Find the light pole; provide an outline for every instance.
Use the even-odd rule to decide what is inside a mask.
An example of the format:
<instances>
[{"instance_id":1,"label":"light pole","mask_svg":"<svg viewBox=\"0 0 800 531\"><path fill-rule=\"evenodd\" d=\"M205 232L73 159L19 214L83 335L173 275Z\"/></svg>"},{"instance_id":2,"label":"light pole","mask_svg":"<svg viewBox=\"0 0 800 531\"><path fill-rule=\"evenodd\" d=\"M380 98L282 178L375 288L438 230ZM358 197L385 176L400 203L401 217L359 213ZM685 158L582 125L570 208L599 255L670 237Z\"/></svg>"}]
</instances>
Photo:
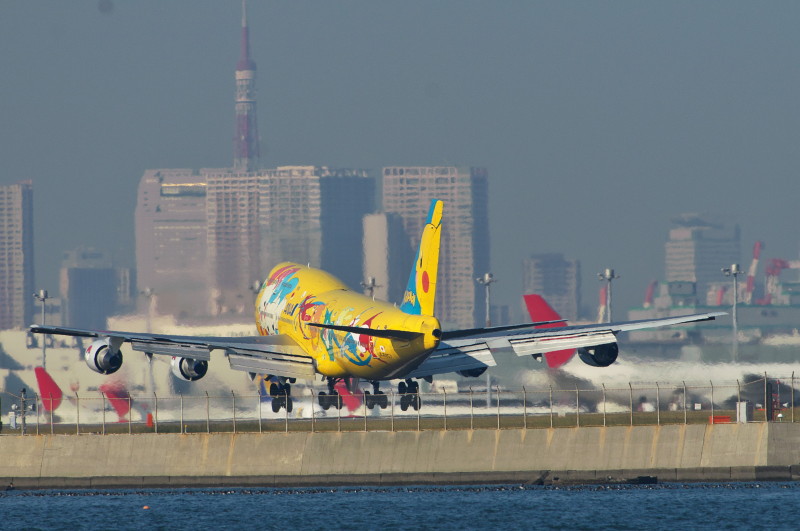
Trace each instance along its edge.
<instances>
[{"instance_id":1,"label":"light pole","mask_svg":"<svg viewBox=\"0 0 800 531\"><path fill-rule=\"evenodd\" d=\"M498 281L493 276L492 272L487 272L481 277L476 278L476 282L484 286L485 288L485 319L486 327L491 327L490 308L490 285Z\"/></svg>"},{"instance_id":2,"label":"light pole","mask_svg":"<svg viewBox=\"0 0 800 531\"><path fill-rule=\"evenodd\" d=\"M734 362L738 362L738 323L737 314L738 292L738 276L741 272L739 264L734 263L730 267L720 269L725 276L733 277L733 293L732 316L732 328L733 332L732 345L732 359Z\"/></svg>"},{"instance_id":3,"label":"light pole","mask_svg":"<svg viewBox=\"0 0 800 531\"><path fill-rule=\"evenodd\" d=\"M370 276L360 283L361 287L366 291L371 298L374 298L374 292L375 288L382 286L376 283L375 277Z\"/></svg>"},{"instance_id":4,"label":"light pole","mask_svg":"<svg viewBox=\"0 0 800 531\"><path fill-rule=\"evenodd\" d=\"M598 274L598 280L607 282L606 299L606 306L607 322L612 322L612 281L621 277L615 273L614 269L607 268L602 272Z\"/></svg>"},{"instance_id":5,"label":"light pole","mask_svg":"<svg viewBox=\"0 0 800 531\"><path fill-rule=\"evenodd\" d=\"M33 294L34 298L41 302L41 325L44 327L46 323L46 300L49 298L47 290L41 288L38 292ZM42 334L42 367L46 370L46 336Z\"/></svg>"}]
</instances>

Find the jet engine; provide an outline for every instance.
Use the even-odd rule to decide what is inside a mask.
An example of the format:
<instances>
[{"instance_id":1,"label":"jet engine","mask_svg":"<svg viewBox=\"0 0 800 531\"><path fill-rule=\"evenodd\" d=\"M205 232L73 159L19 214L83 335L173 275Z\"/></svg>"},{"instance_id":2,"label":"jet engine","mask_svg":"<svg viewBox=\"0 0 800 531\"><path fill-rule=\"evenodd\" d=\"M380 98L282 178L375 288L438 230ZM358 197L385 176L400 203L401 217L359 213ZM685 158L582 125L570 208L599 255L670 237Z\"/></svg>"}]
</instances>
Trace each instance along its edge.
<instances>
[{"instance_id":1,"label":"jet engine","mask_svg":"<svg viewBox=\"0 0 800 531\"><path fill-rule=\"evenodd\" d=\"M112 347L110 338L100 339L93 342L84 352L84 358L86 363L90 369L98 373L108 375L117 372L122 365L123 359L122 354L118 347Z\"/></svg>"},{"instance_id":2,"label":"jet engine","mask_svg":"<svg viewBox=\"0 0 800 531\"><path fill-rule=\"evenodd\" d=\"M582 361L588 365L595 367L607 367L615 362L618 356L618 346L616 342L591 347L579 348L577 350L578 354Z\"/></svg>"},{"instance_id":3,"label":"jet engine","mask_svg":"<svg viewBox=\"0 0 800 531\"><path fill-rule=\"evenodd\" d=\"M185 381L195 381L201 379L206 375L208 368L208 362L204 360L197 360L189 358L173 357L171 363L172 373L178 378Z\"/></svg>"},{"instance_id":4,"label":"jet engine","mask_svg":"<svg viewBox=\"0 0 800 531\"><path fill-rule=\"evenodd\" d=\"M486 371L488 367L484 366L486 367L481 367L470 369L465 370L457 371L458 374L465 377L478 377L482 375Z\"/></svg>"}]
</instances>

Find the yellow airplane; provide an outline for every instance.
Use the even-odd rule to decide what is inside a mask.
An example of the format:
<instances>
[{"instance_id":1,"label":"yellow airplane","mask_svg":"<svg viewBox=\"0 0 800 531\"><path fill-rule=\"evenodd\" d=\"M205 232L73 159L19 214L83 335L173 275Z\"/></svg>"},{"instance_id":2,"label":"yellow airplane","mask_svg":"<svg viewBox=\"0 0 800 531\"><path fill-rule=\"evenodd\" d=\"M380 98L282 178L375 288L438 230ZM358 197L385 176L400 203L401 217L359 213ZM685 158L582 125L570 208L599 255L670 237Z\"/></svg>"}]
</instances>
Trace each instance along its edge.
<instances>
[{"instance_id":1,"label":"yellow airplane","mask_svg":"<svg viewBox=\"0 0 800 531\"><path fill-rule=\"evenodd\" d=\"M255 317L259 337L199 337L88 330L36 325L30 326L33 333L57 334L97 338L85 351L84 360L92 370L105 375L116 372L122 365L121 344L130 343L134 352L171 356L172 373L185 381L198 380L206 374L212 350L223 350L232 369L269 376L273 410L292 409L291 385L297 378L313 379L320 375L327 381L328 391L319 393L319 403L323 409L342 408L342 401L334 386L341 381L348 383L362 379L372 382L373 393L364 393L367 407L388 407L388 397L380 391L380 382L397 379L401 409L420 408L418 379L430 380L436 374L453 372L470 377L480 376L488 367L497 365L492 352L499 348L511 348L518 355L536 355L564 349L577 349L582 360L591 366L604 367L614 363L618 354L616 336L619 332L712 319L725 313L715 312L660 319L551 328L534 328L555 321L463 330L443 331L434 313L434 306L443 211L443 202L434 199L431 205L403 300L399 307L352 291L335 277L321 270L289 262L278 264L262 284L256 300Z\"/></svg>"}]
</instances>

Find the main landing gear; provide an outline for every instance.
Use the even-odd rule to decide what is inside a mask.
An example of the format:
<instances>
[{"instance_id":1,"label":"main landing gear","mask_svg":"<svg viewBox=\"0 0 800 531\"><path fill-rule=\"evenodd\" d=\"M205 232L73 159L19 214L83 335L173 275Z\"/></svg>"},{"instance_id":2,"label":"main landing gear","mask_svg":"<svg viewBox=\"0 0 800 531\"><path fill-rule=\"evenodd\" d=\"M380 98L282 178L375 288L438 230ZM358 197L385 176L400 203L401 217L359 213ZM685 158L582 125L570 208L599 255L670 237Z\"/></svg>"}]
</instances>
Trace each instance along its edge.
<instances>
[{"instance_id":1,"label":"main landing gear","mask_svg":"<svg viewBox=\"0 0 800 531\"><path fill-rule=\"evenodd\" d=\"M377 381L372 381L373 388L373 392L371 395L369 391L364 391L364 398L366 405L369 409L373 409L376 405L385 410L388 406L388 396L379 390L380 383Z\"/></svg>"},{"instance_id":2,"label":"main landing gear","mask_svg":"<svg viewBox=\"0 0 800 531\"><path fill-rule=\"evenodd\" d=\"M278 382L272 382L269 386L269 393L272 398L272 409L274 413L277 413L280 409L285 408L287 413L292 412L293 406L293 402L291 396L291 384L295 382L295 378L291 378L285 379L281 378Z\"/></svg>"},{"instance_id":3,"label":"main landing gear","mask_svg":"<svg viewBox=\"0 0 800 531\"><path fill-rule=\"evenodd\" d=\"M419 383L409 379L398 383L398 392L400 396L400 406L402 411L407 411L410 406L415 410L419 410L421 406L421 400L419 394Z\"/></svg>"},{"instance_id":4,"label":"main landing gear","mask_svg":"<svg viewBox=\"0 0 800 531\"><path fill-rule=\"evenodd\" d=\"M341 397L334 387L339 380L338 378L327 378L328 393L321 391L318 396L318 401L321 408L326 411L330 408L333 407L337 409L341 409L343 404Z\"/></svg>"}]
</instances>

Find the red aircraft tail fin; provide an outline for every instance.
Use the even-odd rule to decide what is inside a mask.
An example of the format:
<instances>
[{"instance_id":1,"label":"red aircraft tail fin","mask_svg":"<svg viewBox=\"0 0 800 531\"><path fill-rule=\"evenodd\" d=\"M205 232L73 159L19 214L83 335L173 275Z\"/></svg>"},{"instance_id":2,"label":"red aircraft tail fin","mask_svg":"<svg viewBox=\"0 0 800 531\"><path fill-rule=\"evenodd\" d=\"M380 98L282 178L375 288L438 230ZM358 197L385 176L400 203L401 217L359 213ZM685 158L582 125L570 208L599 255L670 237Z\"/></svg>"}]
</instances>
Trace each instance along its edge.
<instances>
[{"instance_id":1,"label":"red aircraft tail fin","mask_svg":"<svg viewBox=\"0 0 800 531\"><path fill-rule=\"evenodd\" d=\"M558 320L562 317L548 304L544 298L536 294L527 294L523 296L530 317L533 322ZM575 353L575 349L569 349L544 353L544 357L549 368L557 368L565 364L572 358ZM563 322L545 324L536 326L536 328L554 328L567 326Z\"/></svg>"},{"instance_id":2,"label":"red aircraft tail fin","mask_svg":"<svg viewBox=\"0 0 800 531\"><path fill-rule=\"evenodd\" d=\"M363 394L356 388L353 393L348 389L346 383L343 381L338 381L334 388L340 395L343 405L352 413L358 410L362 403Z\"/></svg>"},{"instance_id":3,"label":"red aircraft tail fin","mask_svg":"<svg viewBox=\"0 0 800 531\"><path fill-rule=\"evenodd\" d=\"M34 370L40 395L43 403L43 409L47 412L55 411L62 402L63 395L62 391L46 370L42 367L36 367Z\"/></svg>"},{"instance_id":4,"label":"red aircraft tail fin","mask_svg":"<svg viewBox=\"0 0 800 531\"><path fill-rule=\"evenodd\" d=\"M124 417L129 413L132 403L130 395L123 384L119 382L113 382L100 385L99 390L103 393L118 415L119 417L119 422L124 422L128 421Z\"/></svg>"}]
</instances>

